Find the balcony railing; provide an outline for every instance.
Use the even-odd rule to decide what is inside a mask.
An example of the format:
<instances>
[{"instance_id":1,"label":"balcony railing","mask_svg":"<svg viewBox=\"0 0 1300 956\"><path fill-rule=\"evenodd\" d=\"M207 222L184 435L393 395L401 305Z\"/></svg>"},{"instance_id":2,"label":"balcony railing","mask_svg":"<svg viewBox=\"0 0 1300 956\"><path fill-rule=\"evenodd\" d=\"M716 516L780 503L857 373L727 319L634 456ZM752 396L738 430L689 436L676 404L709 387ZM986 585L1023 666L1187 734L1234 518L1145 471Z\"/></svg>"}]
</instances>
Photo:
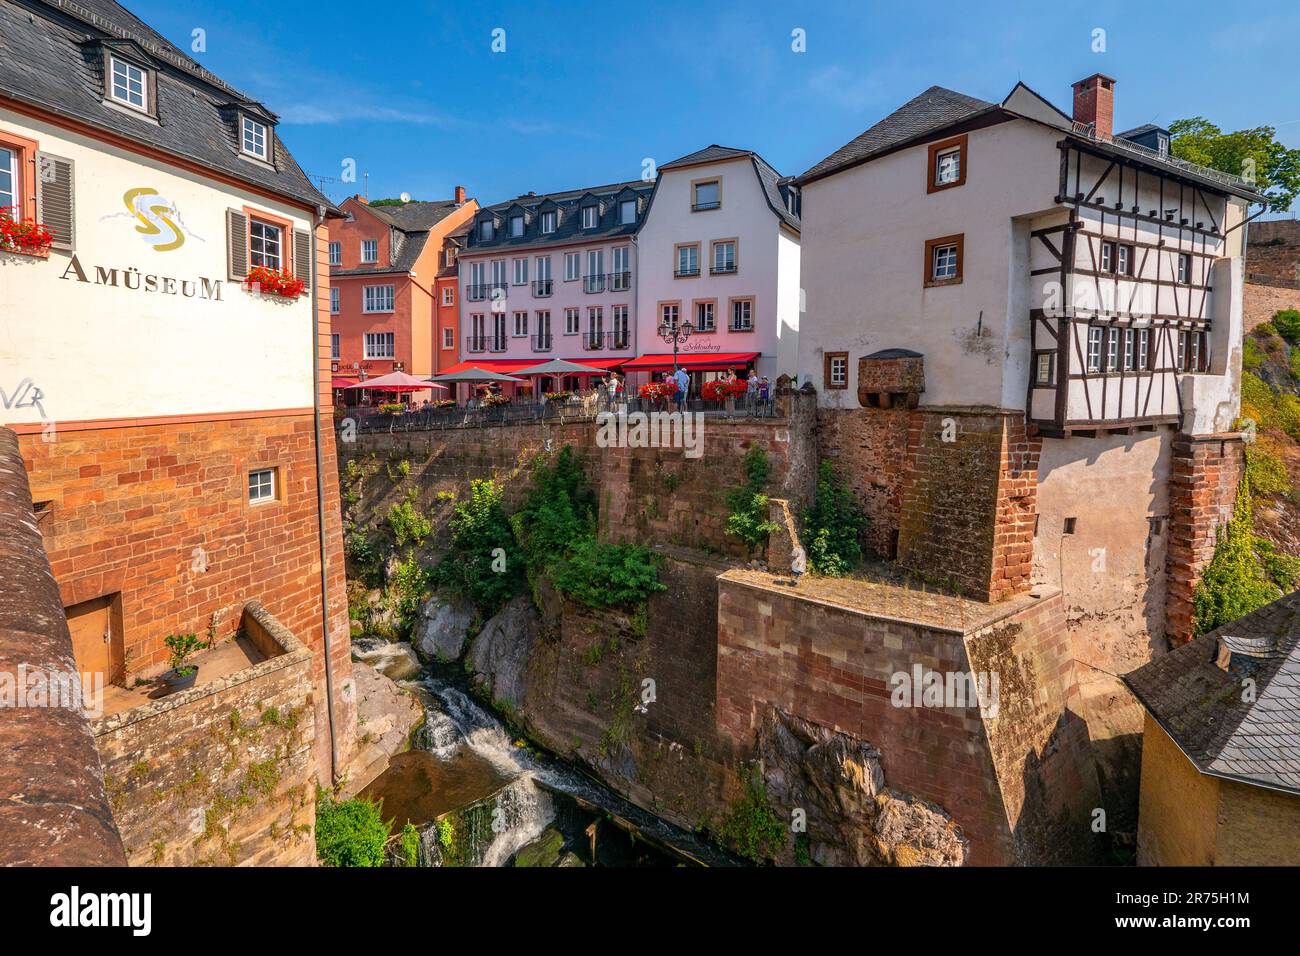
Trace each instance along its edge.
<instances>
[{"instance_id":1,"label":"balcony railing","mask_svg":"<svg viewBox=\"0 0 1300 956\"><path fill-rule=\"evenodd\" d=\"M470 353L480 353L486 351L487 343L487 337L471 335L466 338L466 351Z\"/></svg>"},{"instance_id":2,"label":"balcony railing","mask_svg":"<svg viewBox=\"0 0 1300 956\"><path fill-rule=\"evenodd\" d=\"M470 284L466 286L465 298L469 301L481 301L485 299L487 295L489 287L487 284Z\"/></svg>"},{"instance_id":3,"label":"balcony railing","mask_svg":"<svg viewBox=\"0 0 1300 956\"><path fill-rule=\"evenodd\" d=\"M552 350L553 344L553 339L550 333L534 335L532 339L532 346L534 351L543 352L548 352Z\"/></svg>"},{"instance_id":4,"label":"balcony railing","mask_svg":"<svg viewBox=\"0 0 1300 956\"><path fill-rule=\"evenodd\" d=\"M733 274L737 271L735 261L728 262L715 262L710 269L710 274L715 275Z\"/></svg>"},{"instance_id":5,"label":"balcony railing","mask_svg":"<svg viewBox=\"0 0 1300 956\"><path fill-rule=\"evenodd\" d=\"M630 271L622 271L608 274L609 288L613 291L627 291L630 287L631 275Z\"/></svg>"},{"instance_id":6,"label":"balcony railing","mask_svg":"<svg viewBox=\"0 0 1300 956\"><path fill-rule=\"evenodd\" d=\"M602 274L584 276L584 291L587 293L597 293L605 291L606 287L606 276Z\"/></svg>"},{"instance_id":7,"label":"balcony railing","mask_svg":"<svg viewBox=\"0 0 1300 956\"><path fill-rule=\"evenodd\" d=\"M507 350L508 344L508 339L504 336L492 338L489 342L489 350L492 352L503 352Z\"/></svg>"},{"instance_id":8,"label":"balcony railing","mask_svg":"<svg viewBox=\"0 0 1300 956\"><path fill-rule=\"evenodd\" d=\"M629 330L619 330L611 331L608 335L609 348L612 350L621 350L629 348L630 344L630 334Z\"/></svg>"},{"instance_id":9,"label":"balcony railing","mask_svg":"<svg viewBox=\"0 0 1300 956\"><path fill-rule=\"evenodd\" d=\"M532 281L532 292L535 297L550 297L553 293L553 279L540 279Z\"/></svg>"},{"instance_id":10,"label":"balcony railing","mask_svg":"<svg viewBox=\"0 0 1300 956\"><path fill-rule=\"evenodd\" d=\"M697 277L700 275L700 269L698 265L684 268L679 267L674 270L674 278Z\"/></svg>"},{"instance_id":11,"label":"balcony railing","mask_svg":"<svg viewBox=\"0 0 1300 956\"><path fill-rule=\"evenodd\" d=\"M603 350L605 346L605 337L600 331L587 331L582 337L584 350L592 351Z\"/></svg>"},{"instance_id":12,"label":"balcony railing","mask_svg":"<svg viewBox=\"0 0 1300 956\"><path fill-rule=\"evenodd\" d=\"M692 204L692 211L699 211L710 210L720 208L720 201L703 202L697 202Z\"/></svg>"}]
</instances>

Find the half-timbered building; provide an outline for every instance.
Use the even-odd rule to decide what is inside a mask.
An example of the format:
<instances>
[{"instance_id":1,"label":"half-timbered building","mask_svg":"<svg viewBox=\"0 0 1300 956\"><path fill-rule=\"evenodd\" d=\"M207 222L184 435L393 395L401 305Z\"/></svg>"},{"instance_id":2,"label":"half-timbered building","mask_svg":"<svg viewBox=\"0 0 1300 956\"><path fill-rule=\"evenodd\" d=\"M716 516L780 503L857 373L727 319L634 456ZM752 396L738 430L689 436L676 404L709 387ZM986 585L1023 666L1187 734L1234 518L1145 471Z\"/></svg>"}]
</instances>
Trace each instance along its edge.
<instances>
[{"instance_id":1,"label":"half-timbered building","mask_svg":"<svg viewBox=\"0 0 1300 956\"><path fill-rule=\"evenodd\" d=\"M1216 524L1230 512L1242 460L1237 425L1240 368L1243 224L1262 197L1248 181L1172 157L1167 131L1153 126L1113 133L1115 80L1097 73L1075 84L1070 114L1021 83L999 104L933 86L807 171L796 182L802 193L804 314L800 332L800 376L818 389L821 452L836 462L873 520L868 534L876 551L927 576L989 600L1060 591L1088 725L1111 793L1136 794L1134 747L1142 714L1116 678L1190 633L1191 596L1201 567L1212 555Z\"/></svg>"}]
</instances>

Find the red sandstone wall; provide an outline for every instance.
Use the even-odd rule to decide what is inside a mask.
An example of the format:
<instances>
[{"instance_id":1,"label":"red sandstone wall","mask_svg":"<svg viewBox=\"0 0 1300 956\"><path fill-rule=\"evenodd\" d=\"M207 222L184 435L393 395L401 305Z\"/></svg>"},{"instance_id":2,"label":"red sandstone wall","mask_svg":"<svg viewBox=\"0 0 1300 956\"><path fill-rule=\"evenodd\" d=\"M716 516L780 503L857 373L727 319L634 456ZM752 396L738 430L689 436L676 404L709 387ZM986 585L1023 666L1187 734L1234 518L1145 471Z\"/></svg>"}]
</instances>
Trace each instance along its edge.
<instances>
[{"instance_id":1,"label":"red sandstone wall","mask_svg":"<svg viewBox=\"0 0 1300 956\"><path fill-rule=\"evenodd\" d=\"M817 443L819 456L830 461L838 474L852 492L870 521L866 532L868 544L878 557L889 559L895 556L899 531L903 484L907 469L909 424L912 413L905 408L885 409L837 409L823 408L818 410Z\"/></svg>"},{"instance_id":2,"label":"red sandstone wall","mask_svg":"<svg viewBox=\"0 0 1300 956\"><path fill-rule=\"evenodd\" d=\"M1244 470L1244 448L1239 434L1211 436L1178 435L1174 440L1169 494L1170 522L1167 555L1167 636L1174 644L1185 642L1193 635L1194 592L1202 571L1213 555L1217 539L1217 527L1232 516L1238 486Z\"/></svg>"}]
</instances>

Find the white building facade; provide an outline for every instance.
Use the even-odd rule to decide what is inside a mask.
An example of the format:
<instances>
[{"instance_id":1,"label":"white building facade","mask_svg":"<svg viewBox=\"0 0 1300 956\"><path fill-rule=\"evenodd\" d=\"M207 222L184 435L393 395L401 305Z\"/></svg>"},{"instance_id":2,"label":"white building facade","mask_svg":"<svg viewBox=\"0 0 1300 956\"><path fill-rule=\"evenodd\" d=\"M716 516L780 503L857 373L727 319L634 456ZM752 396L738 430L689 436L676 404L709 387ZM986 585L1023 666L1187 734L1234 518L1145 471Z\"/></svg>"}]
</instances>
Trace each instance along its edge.
<instances>
[{"instance_id":1,"label":"white building facade","mask_svg":"<svg viewBox=\"0 0 1300 956\"><path fill-rule=\"evenodd\" d=\"M797 361L800 301L800 239L799 194L788 177L782 177L755 152L713 145L659 167L648 212L636 238L640 271L637 284L638 358L626 367L633 384L673 367L672 347L658 333L663 324L691 323L692 335L679 345L678 363L692 372L694 385L729 368L740 374L749 366L773 381L782 373L794 375Z\"/></svg>"}]
</instances>

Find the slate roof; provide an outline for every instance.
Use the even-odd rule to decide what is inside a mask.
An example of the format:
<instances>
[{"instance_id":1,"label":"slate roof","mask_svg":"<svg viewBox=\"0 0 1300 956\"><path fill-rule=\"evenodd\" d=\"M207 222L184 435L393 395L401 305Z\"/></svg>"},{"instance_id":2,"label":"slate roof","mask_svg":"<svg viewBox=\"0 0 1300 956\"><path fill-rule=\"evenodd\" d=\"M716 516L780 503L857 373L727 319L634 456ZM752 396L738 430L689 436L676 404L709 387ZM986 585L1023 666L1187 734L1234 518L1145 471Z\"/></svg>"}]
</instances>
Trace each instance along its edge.
<instances>
[{"instance_id":1,"label":"slate roof","mask_svg":"<svg viewBox=\"0 0 1300 956\"><path fill-rule=\"evenodd\" d=\"M260 109L273 124L276 116L201 66L112 0L42 0L27 7L10 0L0 0L0 94L164 151L286 197L336 212L335 207L313 186L277 135L273 136L274 164L261 164L240 158L234 123L233 105ZM91 40L132 41L150 56L157 80L157 121L104 103L103 73L86 45Z\"/></svg>"},{"instance_id":2,"label":"slate roof","mask_svg":"<svg viewBox=\"0 0 1300 956\"><path fill-rule=\"evenodd\" d=\"M1115 134L1116 138L1129 139L1134 139L1149 133L1158 131L1164 133L1170 132L1166 128L1150 123L1146 123L1132 129L1119 133Z\"/></svg>"},{"instance_id":3,"label":"slate roof","mask_svg":"<svg viewBox=\"0 0 1300 956\"><path fill-rule=\"evenodd\" d=\"M1122 678L1144 707L1203 773L1300 793L1300 595L1298 591L1167 653ZM1245 678L1254 679L1255 700L1243 700ZM1217 663L1222 650L1229 659L1226 669Z\"/></svg>"},{"instance_id":4,"label":"slate roof","mask_svg":"<svg viewBox=\"0 0 1300 956\"><path fill-rule=\"evenodd\" d=\"M800 185L864 162L880 154L939 129L996 109L997 105L938 86L932 86L799 176L797 181Z\"/></svg>"},{"instance_id":5,"label":"slate roof","mask_svg":"<svg viewBox=\"0 0 1300 956\"><path fill-rule=\"evenodd\" d=\"M467 238L466 253L591 241L634 235L642 221L653 184L637 180L543 194L524 195L480 209L473 222L477 225ZM595 229L581 229L580 207L587 194L593 194L606 205ZM629 224L619 223L616 196L629 189L636 193L638 200L637 222ZM548 202L556 203L561 214L555 233L542 235L539 207ZM510 237L507 211L517 205L529 212L522 237ZM481 240L477 226L489 211L499 217L492 241Z\"/></svg>"},{"instance_id":6,"label":"slate roof","mask_svg":"<svg viewBox=\"0 0 1300 956\"><path fill-rule=\"evenodd\" d=\"M755 151L713 144L659 166L660 171L742 157L750 157L770 207L782 221L796 230L801 228L799 213L790 208L790 198L792 193L797 196L797 189L794 184L794 177L782 176ZM797 199L793 206L798 209Z\"/></svg>"},{"instance_id":7,"label":"slate roof","mask_svg":"<svg viewBox=\"0 0 1300 956\"><path fill-rule=\"evenodd\" d=\"M365 209L390 227L391 263L388 267L362 266L350 269L331 269L331 276L407 273L413 269L429 239L429 232L434 226L460 207L453 199L433 202L410 202L400 205L363 205Z\"/></svg>"}]
</instances>

